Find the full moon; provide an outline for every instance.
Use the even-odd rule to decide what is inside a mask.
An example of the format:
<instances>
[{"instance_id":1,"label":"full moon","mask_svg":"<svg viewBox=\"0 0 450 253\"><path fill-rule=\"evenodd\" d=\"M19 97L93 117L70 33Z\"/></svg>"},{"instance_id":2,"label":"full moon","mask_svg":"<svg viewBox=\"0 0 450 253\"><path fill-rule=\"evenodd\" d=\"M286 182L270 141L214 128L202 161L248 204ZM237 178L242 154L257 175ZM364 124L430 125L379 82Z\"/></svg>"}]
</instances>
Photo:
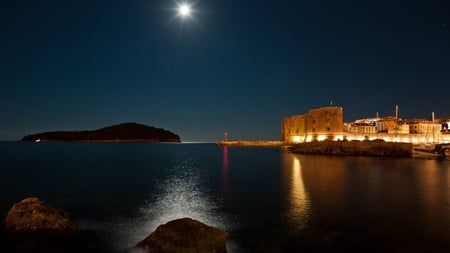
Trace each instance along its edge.
<instances>
[{"instance_id":1,"label":"full moon","mask_svg":"<svg viewBox=\"0 0 450 253\"><path fill-rule=\"evenodd\" d=\"M186 4L181 4L180 6L179 4L178 11L179 15L183 16L181 17L186 17L190 15L191 11L190 6Z\"/></svg>"}]
</instances>

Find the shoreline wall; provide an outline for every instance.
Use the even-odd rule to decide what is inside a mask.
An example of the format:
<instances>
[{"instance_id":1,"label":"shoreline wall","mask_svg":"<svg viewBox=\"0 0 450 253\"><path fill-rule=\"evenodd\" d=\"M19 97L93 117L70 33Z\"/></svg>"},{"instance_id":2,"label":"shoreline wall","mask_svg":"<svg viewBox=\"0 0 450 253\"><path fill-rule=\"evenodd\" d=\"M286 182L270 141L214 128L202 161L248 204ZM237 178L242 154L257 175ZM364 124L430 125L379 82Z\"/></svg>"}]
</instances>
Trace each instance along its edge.
<instances>
[{"instance_id":1,"label":"shoreline wall","mask_svg":"<svg viewBox=\"0 0 450 253\"><path fill-rule=\"evenodd\" d=\"M384 133L376 133L364 134L352 133L344 132L343 138L348 141L355 140L383 140L386 142L401 142L417 144L424 143L441 142L445 143L446 142L450 142L450 134L440 134L435 136L423 134L406 134Z\"/></svg>"},{"instance_id":2,"label":"shoreline wall","mask_svg":"<svg viewBox=\"0 0 450 253\"><path fill-rule=\"evenodd\" d=\"M227 146L281 146L285 145L285 143L281 141L273 141L253 140L232 140L230 141L222 141L216 142L216 145Z\"/></svg>"},{"instance_id":3,"label":"shoreline wall","mask_svg":"<svg viewBox=\"0 0 450 253\"><path fill-rule=\"evenodd\" d=\"M294 153L310 154L331 155L345 155L372 156L395 157L412 157L412 143L392 142L387 142L376 140L378 141L317 141L294 144L288 149Z\"/></svg>"}]
</instances>

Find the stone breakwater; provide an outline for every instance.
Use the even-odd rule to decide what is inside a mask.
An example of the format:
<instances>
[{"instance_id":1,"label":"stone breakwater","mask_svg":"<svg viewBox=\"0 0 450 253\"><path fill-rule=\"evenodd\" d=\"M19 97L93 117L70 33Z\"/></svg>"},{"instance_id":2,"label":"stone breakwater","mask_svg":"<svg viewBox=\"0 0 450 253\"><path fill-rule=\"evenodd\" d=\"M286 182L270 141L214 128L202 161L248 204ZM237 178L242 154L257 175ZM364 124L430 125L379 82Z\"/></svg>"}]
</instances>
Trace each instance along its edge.
<instances>
[{"instance_id":1,"label":"stone breakwater","mask_svg":"<svg viewBox=\"0 0 450 253\"><path fill-rule=\"evenodd\" d=\"M274 141L254 140L231 140L229 141L222 141L216 142L216 145L227 146L283 146L284 144L284 142L278 141Z\"/></svg>"},{"instance_id":2,"label":"stone breakwater","mask_svg":"<svg viewBox=\"0 0 450 253\"><path fill-rule=\"evenodd\" d=\"M319 141L294 144L288 148L293 153L328 155L345 155L372 156L395 157L412 157L412 143L386 142L382 140L376 140L374 141Z\"/></svg>"}]
</instances>

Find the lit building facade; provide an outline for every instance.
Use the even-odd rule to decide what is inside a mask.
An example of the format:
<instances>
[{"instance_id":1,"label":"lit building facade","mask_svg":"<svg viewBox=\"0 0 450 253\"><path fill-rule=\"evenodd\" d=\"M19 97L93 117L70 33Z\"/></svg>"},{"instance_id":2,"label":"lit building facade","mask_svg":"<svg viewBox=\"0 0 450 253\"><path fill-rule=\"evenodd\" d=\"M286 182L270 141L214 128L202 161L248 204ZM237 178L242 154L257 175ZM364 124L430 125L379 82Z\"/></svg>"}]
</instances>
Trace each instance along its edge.
<instances>
[{"instance_id":1,"label":"lit building facade","mask_svg":"<svg viewBox=\"0 0 450 253\"><path fill-rule=\"evenodd\" d=\"M332 140L345 140L349 141L358 140L360 141L381 139L388 142L406 142L415 144L424 143L450 143L450 119L438 119L429 121L424 119L404 120L395 116L381 117L378 116L374 118L361 119L348 123L343 123L343 108L335 106L328 106L315 109L311 109L308 113L301 115L295 115L281 119L281 141L287 144L315 141Z\"/></svg>"},{"instance_id":2,"label":"lit building facade","mask_svg":"<svg viewBox=\"0 0 450 253\"><path fill-rule=\"evenodd\" d=\"M449 129L450 123L450 119L442 119L440 120L441 128L441 133L445 134L449 134L450 132L450 127Z\"/></svg>"},{"instance_id":3,"label":"lit building facade","mask_svg":"<svg viewBox=\"0 0 450 253\"><path fill-rule=\"evenodd\" d=\"M410 130L408 129L410 129L409 125L405 121L401 119L397 119L396 117L390 116L386 117L378 118L376 122L375 123L377 131L375 132L379 133L400 134L408 134Z\"/></svg>"},{"instance_id":4,"label":"lit building facade","mask_svg":"<svg viewBox=\"0 0 450 253\"><path fill-rule=\"evenodd\" d=\"M358 134L368 134L377 133L377 128L375 124L365 123L355 123L347 124L349 123L344 123L344 132L346 132Z\"/></svg>"},{"instance_id":5,"label":"lit building facade","mask_svg":"<svg viewBox=\"0 0 450 253\"><path fill-rule=\"evenodd\" d=\"M351 123L345 123L344 132L344 138L347 140L369 140L382 139L389 142L408 142L414 144L432 142L443 142L447 143L450 142L450 134L446 135L444 132L446 132L445 127L445 123L434 123L430 121L422 119L407 120L397 119L391 116L389 117L377 118L374 120L369 122L366 120L357 120Z\"/></svg>"},{"instance_id":6,"label":"lit building facade","mask_svg":"<svg viewBox=\"0 0 450 253\"><path fill-rule=\"evenodd\" d=\"M432 121L424 120L411 120L409 121L408 122L410 132L408 133L415 134L435 135L437 136L441 130L441 124L439 123L433 123Z\"/></svg>"},{"instance_id":7,"label":"lit building facade","mask_svg":"<svg viewBox=\"0 0 450 253\"><path fill-rule=\"evenodd\" d=\"M301 115L296 115L283 118L281 122L281 140L286 143L296 143L313 141L317 140L318 141L329 139L330 140L343 140L343 108L336 106L328 106L315 109L311 109L308 113Z\"/></svg>"}]
</instances>

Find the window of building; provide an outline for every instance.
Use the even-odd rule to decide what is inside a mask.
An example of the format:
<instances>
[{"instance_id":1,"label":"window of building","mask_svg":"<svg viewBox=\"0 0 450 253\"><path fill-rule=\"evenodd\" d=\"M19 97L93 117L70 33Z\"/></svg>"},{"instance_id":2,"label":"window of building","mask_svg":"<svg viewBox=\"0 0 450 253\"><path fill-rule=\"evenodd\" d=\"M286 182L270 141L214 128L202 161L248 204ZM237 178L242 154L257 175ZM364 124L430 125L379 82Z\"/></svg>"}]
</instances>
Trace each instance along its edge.
<instances>
[{"instance_id":1,"label":"window of building","mask_svg":"<svg viewBox=\"0 0 450 253\"><path fill-rule=\"evenodd\" d=\"M329 133L331 131L330 127L328 127L327 130Z\"/></svg>"},{"instance_id":2,"label":"window of building","mask_svg":"<svg viewBox=\"0 0 450 253\"><path fill-rule=\"evenodd\" d=\"M315 132L315 128L313 128L312 131Z\"/></svg>"}]
</instances>

